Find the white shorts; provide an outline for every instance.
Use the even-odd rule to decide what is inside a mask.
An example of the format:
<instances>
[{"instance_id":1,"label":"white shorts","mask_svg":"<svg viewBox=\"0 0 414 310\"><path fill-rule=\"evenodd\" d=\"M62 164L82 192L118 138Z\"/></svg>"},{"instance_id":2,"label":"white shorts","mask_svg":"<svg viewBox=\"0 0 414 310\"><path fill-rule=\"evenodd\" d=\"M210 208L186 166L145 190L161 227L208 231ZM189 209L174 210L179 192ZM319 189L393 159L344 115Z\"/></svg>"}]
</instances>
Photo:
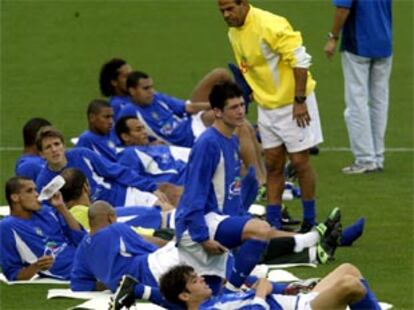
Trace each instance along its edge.
<instances>
[{"instance_id":1,"label":"white shorts","mask_svg":"<svg viewBox=\"0 0 414 310\"><path fill-rule=\"evenodd\" d=\"M164 246L158 249L154 252L148 255L148 264L150 271L151 269L152 274L158 283L161 276L171 268L179 264L179 259L178 250L175 245L175 241L170 241Z\"/></svg>"},{"instance_id":2,"label":"white shorts","mask_svg":"<svg viewBox=\"0 0 414 310\"><path fill-rule=\"evenodd\" d=\"M225 278L226 274L226 268L228 256L227 252L220 255L212 255L207 253L199 243L192 241L188 231L185 231L178 245L179 251L180 263L185 263L193 267L199 275L213 275ZM210 239L214 239L217 228L221 221L227 218L228 216L211 212L205 215L205 220L208 226Z\"/></svg>"},{"instance_id":3,"label":"white shorts","mask_svg":"<svg viewBox=\"0 0 414 310\"><path fill-rule=\"evenodd\" d=\"M202 114L206 111L201 111L191 116L192 121L191 125L193 134L196 140L207 128L204 124L202 120Z\"/></svg>"},{"instance_id":4,"label":"white shorts","mask_svg":"<svg viewBox=\"0 0 414 310\"><path fill-rule=\"evenodd\" d=\"M149 192L140 191L140 190L134 187L128 187L126 192L125 205L126 207L131 206L153 207L158 199L158 197L153 194Z\"/></svg>"},{"instance_id":5,"label":"white shorts","mask_svg":"<svg viewBox=\"0 0 414 310\"><path fill-rule=\"evenodd\" d=\"M323 142L322 132L317 104L315 95L313 92L307 96L306 104L311 120L310 125L304 128L298 126L292 115L293 111L293 103L280 108L272 109L265 109L259 106L258 107L258 122L263 148L266 149L274 148L284 144L289 154L290 153L299 152L310 148L322 142Z\"/></svg>"},{"instance_id":6,"label":"white shorts","mask_svg":"<svg viewBox=\"0 0 414 310\"><path fill-rule=\"evenodd\" d=\"M277 301L277 302L281 307L284 310L312 310L310 303L315 299L318 294L317 292L310 292L312 293L303 294L299 294L295 296L289 295L282 295L276 294L271 296Z\"/></svg>"}]
</instances>

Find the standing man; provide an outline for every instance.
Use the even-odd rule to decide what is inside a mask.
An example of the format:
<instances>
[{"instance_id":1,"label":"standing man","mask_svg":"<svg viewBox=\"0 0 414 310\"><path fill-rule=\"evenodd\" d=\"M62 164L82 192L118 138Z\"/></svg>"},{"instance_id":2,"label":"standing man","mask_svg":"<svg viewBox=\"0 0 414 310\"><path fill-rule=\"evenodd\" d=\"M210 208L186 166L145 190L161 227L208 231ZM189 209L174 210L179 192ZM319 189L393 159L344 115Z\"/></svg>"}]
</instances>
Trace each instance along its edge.
<instances>
[{"instance_id":1,"label":"standing man","mask_svg":"<svg viewBox=\"0 0 414 310\"><path fill-rule=\"evenodd\" d=\"M358 174L383 170L384 160L384 138L386 129L389 100L389 81L392 64L392 5L391 0L366 1L360 0L334 0L335 9L334 21L324 49L326 55L330 60L334 54L339 35L342 29L342 40L340 49L342 53L342 64L345 83L345 100L346 106L344 114L349 136L351 150L355 158L354 164L342 169L344 174Z\"/></svg>"},{"instance_id":2,"label":"standing man","mask_svg":"<svg viewBox=\"0 0 414 310\"><path fill-rule=\"evenodd\" d=\"M228 35L237 63L247 82L253 91L253 98L258 104L258 122L266 159L267 179L267 218L271 225L280 228L282 195L284 188L284 168L287 155L298 174L299 182L302 194L303 214L303 220L301 232L309 231L315 223L316 212L315 199L315 175L309 161L309 149L323 141L314 89L316 84L308 70L311 64L311 58L302 44L301 34L293 30L288 21L284 18L262 10L249 5L248 0L218 0L218 6L229 28Z\"/></svg>"}]
</instances>

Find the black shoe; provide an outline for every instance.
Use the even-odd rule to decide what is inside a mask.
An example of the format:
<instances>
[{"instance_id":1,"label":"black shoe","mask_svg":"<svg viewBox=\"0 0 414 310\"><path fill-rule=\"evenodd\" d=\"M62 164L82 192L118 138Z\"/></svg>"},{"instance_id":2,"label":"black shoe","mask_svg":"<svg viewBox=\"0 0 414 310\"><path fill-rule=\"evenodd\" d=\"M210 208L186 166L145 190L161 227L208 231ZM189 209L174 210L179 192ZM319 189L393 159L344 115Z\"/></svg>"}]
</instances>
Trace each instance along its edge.
<instances>
[{"instance_id":1,"label":"black shoe","mask_svg":"<svg viewBox=\"0 0 414 310\"><path fill-rule=\"evenodd\" d=\"M301 226L297 231L297 233L299 233L303 234L308 232L312 230L314 226L315 225L308 223L310 222L304 221L303 221Z\"/></svg>"},{"instance_id":2,"label":"black shoe","mask_svg":"<svg viewBox=\"0 0 414 310\"><path fill-rule=\"evenodd\" d=\"M281 218L281 222L282 226L287 225L287 226L292 225L297 225L301 223L302 222L298 220L291 217L288 211L288 209L287 207L283 207L282 210Z\"/></svg>"},{"instance_id":3,"label":"black shoe","mask_svg":"<svg viewBox=\"0 0 414 310\"><path fill-rule=\"evenodd\" d=\"M339 239L341 235L342 227L340 222L341 218L341 213L339 208L334 208L324 223L321 223L316 226L316 229L320 235L320 240L318 243L318 258L321 263L326 263L333 260L335 251L339 243Z\"/></svg>"},{"instance_id":4,"label":"black shoe","mask_svg":"<svg viewBox=\"0 0 414 310\"><path fill-rule=\"evenodd\" d=\"M121 280L121 281L115 293L112 301L110 304L109 310L121 310L125 306L128 310L135 302L135 297L134 288L138 281L133 277L128 275L124 275Z\"/></svg>"}]
</instances>

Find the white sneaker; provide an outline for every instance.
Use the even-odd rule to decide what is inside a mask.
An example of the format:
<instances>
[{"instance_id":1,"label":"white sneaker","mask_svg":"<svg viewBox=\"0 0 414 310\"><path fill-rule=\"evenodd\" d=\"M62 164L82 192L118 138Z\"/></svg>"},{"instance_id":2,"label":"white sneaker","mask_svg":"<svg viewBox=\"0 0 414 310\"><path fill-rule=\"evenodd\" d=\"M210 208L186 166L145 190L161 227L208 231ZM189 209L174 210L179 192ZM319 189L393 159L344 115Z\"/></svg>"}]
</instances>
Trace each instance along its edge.
<instances>
[{"instance_id":1,"label":"white sneaker","mask_svg":"<svg viewBox=\"0 0 414 310\"><path fill-rule=\"evenodd\" d=\"M347 174L362 174L366 173L375 172L377 171L377 166L374 164L361 165L355 163L350 166L345 167L342 169L342 173Z\"/></svg>"}]
</instances>

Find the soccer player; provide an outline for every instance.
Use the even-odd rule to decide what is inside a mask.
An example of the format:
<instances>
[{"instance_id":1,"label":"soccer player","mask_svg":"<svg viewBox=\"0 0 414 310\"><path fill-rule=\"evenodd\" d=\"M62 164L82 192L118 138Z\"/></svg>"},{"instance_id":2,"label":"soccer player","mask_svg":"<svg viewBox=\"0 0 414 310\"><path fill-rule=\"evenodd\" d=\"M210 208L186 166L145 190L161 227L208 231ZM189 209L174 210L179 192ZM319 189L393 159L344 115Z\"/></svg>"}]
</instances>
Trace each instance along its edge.
<instances>
[{"instance_id":1,"label":"soccer player","mask_svg":"<svg viewBox=\"0 0 414 310\"><path fill-rule=\"evenodd\" d=\"M121 142L120 151L118 154L118 162L135 170L148 177L156 182L170 182L177 185L183 185L185 175L186 167L191 148L160 144L150 144L145 126L139 119L134 116L126 116L120 118L116 123L115 130L118 137Z\"/></svg>"},{"instance_id":2,"label":"soccer player","mask_svg":"<svg viewBox=\"0 0 414 310\"><path fill-rule=\"evenodd\" d=\"M249 4L248 0L218 0L218 6L229 28L228 35L237 63L247 82L253 91L252 95L254 100L258 105L258 123L266 160L267 182L267 219L271 225L280 228L282 196L284 188L284 168L287 155L298 173L299 182L301 190L303 210L303 219L301 231L308 231L314 226L316 217L315 194L315 175L309 160L309 148L322 142L322 135L314 90L316 83L308 71L311 64L311 57L303 46L300 32L294 31L286 19L255 7Z\"/></svg>"},{"instance_id":3,"label":"soccer player","mask_svg":"<svg viewBox=\"0 0 414 310\"><path fill-rule=\"evenodd\" d=\"M196 269L200 273L208 276L208 281L210 285L214 286L213 291L217 286L217 277L226 277L217 269L227 258L227 249L240 247L235 256L234 267L226 285L228 290L237 290L260 259L270 240L269 249L277 237L287 236L292 237L292 233L271 230L267 222L253 218L247 214L241 200L239 144L234 133L235 128L243 123L245 110L241 91L232 81L214 85L209 100L215 115L214 124L203 133L195 144L190 155L184 191L176 212L176 228L177 242L181 255L186 257ZM298 251L313 245L319 240L319 235L315 230L305 235L295 235L291 245ZM338 221L338 212L336 212L334 223Z\"/></svg>"},{"instance_id":4,"label":"soccer player","mask_svg":"<svg viewBox=\"0 0 414 310\"><path fill-rule=\"evenodd\" d=\"M76 252L71 275L71 290L76 291L92 291L107 288L115 291L123 275L128 274L139 280L139 284L134 286L134 298L149 300L157 304L166 305L158 290L158 280L161 274L179 262L178 250L172 242L159 249L139 236L131 227L124 223L116 223L116 214L114 209L104 201L96 201L88 208L88 216L90 227L90 234L83 239Z\"/></svg>"},{"instance_id":5,"label":"soccer player","mask_svg":"<svg viewBox=\"0 0 414 310\"><path fill-rule=\"evenodd\" d=\"M111 130L113 126L113 109L107 101L102 99L95 99L90 102L88 106L87 113L88 124L89 130L87 130L80 135L75 147L85 147L104 157L112 162L117 162L116 154L117 152L116 145L117 139L113 139L111 135Z\"/></svg>"},{"instance_id":6,"label":"soccer player","mask_svg":"<svg viewBox=\"0 0 414 310\"><path fill-rule=\"evenodd\" d=\"M0 264L3 272L8 280L28 280L37 274L42 276L63 279L69 279L76 247L84 237L85 233L64 205L62 198L59 192L53 196L49 202L52 207L40 204L34 183L31 179L17 176L8 180L5 187L6 198L10 208L10 215L0 221Z\"/></svg>"},{"instance_id":7,"label":"soccer player","mask_svg":"<svg viewBox=\"0 0 414 310\"><path fill-rule=\"evenodd\" d=\"M129 96L126 85L126 80L129 73L132 72L132 68L125 60L118 58L113 58L104 64L101 69L99 79L99 84L101 92L105 97L108 97L110 103L113 109L115 119L118 119L118 113L122 108L128 101Z\"/></svg>"},{"instance_id":8,"label":"soccer player","mask_svg":"<svg viewBox=\"0 0 414 310\"><path fill-rule=\"evenodd\" d=\"M163 236L163 234L169 233L170 239L174 236L174 233L162 228L174 228L174 210L165 212L158 207L137 207L121 208L115 208L118 222L122 222L134 227L137 232L144 236ZM92 203L90 197L90 187L84 174L81 170L74 168L67 168L62 171L61 175L66 182L60 190L66 206L78 222L89 232L90 228L87 214L89 207Z\"/></svg>"},{"instance_id":9,"label":"soccer player","mask_svg":"<svg viewBox=\"0 0 414 310\"><path fill-rule=\"evenodd\" d=\"M174 267L160 278L160 289L164 297L170 302L181 308L191 310L196 309L200 310L217 309L256 309L287 310L326 309L345 309L348 305L351 310L356 309L381 309L376 297L370 289L367 282L357 268L350 264L342 264L325 277L314 287L310 293L293 295L272 294L273 288L268 279L259 279L254 288L240 293L226 293L212 297L212 291L206 283L203 277L198 276L192 267L183 265ZM125 286L123 297L131 295L131 290Z\"/></svg>"},{"instance_id":10,"label":"soccer player","mask_svg":"<svg viewBox=\"0 0 414 310\"><path fill-rule=\"evenodd\" d=\"M40 156L37 148L35 143L36 135L39 129L44 126L49 126L51 125L49 121L45 119L41 118L32 118L26 122L23 128L23 135L24 147L23 154L17 159L15 169L15 174L18 176L24 176L29 178L35 181L40 171L46 164L45 160Z\"/></svg>"},{"instance_id":11,"label":"soccer player","mask_svg":"<svg viewBox=\"0 0 414 310\"><path fill-rule=\"evenodd\" d=\"M43 127L39 132L36 140L36 144L41 154L47 161L47 165L41 171L36 182L38 190L42 188L65 168L70 167L75 167L81 170L86 176L91 187L91 194L92 200L105 200L116 206L150 206L159 205L164 209L170 209L174 207L169 203L164 194L157 189L157 185L125 167L111 162L91 151L84 148L75 148L65 152L64 138L62 134L56 129L49 127Z\"/></svg>"}]
</instances>

